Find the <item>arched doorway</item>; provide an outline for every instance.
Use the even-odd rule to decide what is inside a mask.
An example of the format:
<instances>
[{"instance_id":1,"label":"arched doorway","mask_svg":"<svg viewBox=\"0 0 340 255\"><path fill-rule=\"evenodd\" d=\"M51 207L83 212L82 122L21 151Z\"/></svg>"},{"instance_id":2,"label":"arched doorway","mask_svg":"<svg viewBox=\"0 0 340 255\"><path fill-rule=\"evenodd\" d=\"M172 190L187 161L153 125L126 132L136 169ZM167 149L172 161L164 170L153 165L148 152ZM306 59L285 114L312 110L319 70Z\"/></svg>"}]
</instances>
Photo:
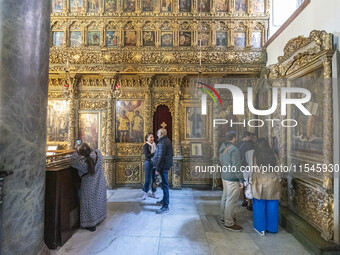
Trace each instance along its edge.
<instances>
[{"instance_id":1,"label":"arched doorway","mask_svg":"<svg viewBox=\"0 0 340 255\"><path fill-rule=\"evenodd\" d=\"M157 130L158 130L161 128L165 128L167 131L167 135L171 141L172 139L172 117L169 109L168 106L164 105L159 105L156 110L153 117L153 132L155 136L156 139L157 135L156 137Z\"/></svg>"}]
</instances>

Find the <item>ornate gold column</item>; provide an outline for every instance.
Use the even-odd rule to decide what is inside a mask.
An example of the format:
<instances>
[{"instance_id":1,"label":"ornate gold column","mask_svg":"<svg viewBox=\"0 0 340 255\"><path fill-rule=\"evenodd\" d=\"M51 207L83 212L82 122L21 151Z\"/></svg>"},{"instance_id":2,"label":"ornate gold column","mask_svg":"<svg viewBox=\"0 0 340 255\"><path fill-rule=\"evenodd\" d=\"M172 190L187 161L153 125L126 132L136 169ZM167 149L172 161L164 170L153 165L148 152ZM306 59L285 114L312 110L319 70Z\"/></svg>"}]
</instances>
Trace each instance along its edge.
<instances>
[{"instance_id":1,"label":"ornate gold column","mask_svg":"<svg viewBox=\"0 0 340 255\"><path fill-rule=\"evenodd\" d=\"M109 88L107 92L107 120L105 124L106 126L106 149L104 159L104 168L106 179L106 183L108 188L112 188L115 184L114 163L114 158L115 152L113 148L113 144L115 140L114 124L115 112L115 105L114 105L116 94L117 94L116 89L118 75L104 78L104 81Z\"/></svg>"},{"instance_id":2,"label":"ornate gold column","mask_svg":"<svg viewBox=\"0 0 340 255\"><path fill-rule=\"evenodd\" d=\"M74 149L75 137L76 122L75 120L77 119L75 107L78 101L76 100L78 95L78 91L76 87L76 85L81 75L77 74L70 74L67 70L65 80L65 85L68 85L69 107L69 116L68 137L68 143L67 148L70 149Z\"/></svg>"},{"instance_id":3,"label":"ornate gold column","mask_svg":"<svg viewBox=\"0 0 340 255\"><path fill-rule=\"evenodd\" d=\"M219 136L218 138L219 132L219 128L220 127L216 126L214 127L213 128L213 146L212 144L213 150L213 165L220 165L219 158ZM212 189L214 190L221 186L220 174L216 172L213 172L212 179ZM222 110L215 106L213 106L213 114L214 118L218 118L219 111Z\"/></svg>"},{"instance_id":4,"label":"ornate gold column","mask_svg":"<svg viewBox=\"0 0 340 255\"><path fill-rule=\"evenodd\" d=\"M323 112L324 118L323 125L324 129L323 132L324 148L323 152L324 156L324 164L329 164L333 163L333 140L332 142L333 130L332 126L333 120L332 116L333 112L332 105L333 107L332 98L332 79L331 60L330 58L326 58L323 63L324 71L324 98L323 102L324 108L324 114ZM333 181L332 176L333 174L328 171L324 174L323 183L323 187L328 190L333 189Z\"/></svg>"},{"instance_id":5,"label":"ornate gold column","mask_svg":"<svg viewBox=\"0 0 340 255\"><path fill-rule=\"evenodd\" d=\"M144 104L144 135L146 135L148 133L152 133L153 131L153 125L152 106L151 86L152 78L153 80L153 75L142 75L141 78L142 84L144 88L144 95L145 99Z\"/></svg>"},{"instance_id":6,"label":"ornate gold column","mask_svg":"<svg viewBox=\"0 0 340 255\"><path fill-rule=\"evenodd\" d=\"M332 141L333 133L333 119L332 86L332 75L331 58L326 57L323 63L324 71L324 99L323 103L324 107L324 118L323 125L324 129L323 132L324 147L323 151L324 157L324 161L323 163L328 165L333 163L333 139ZM327 240L331 240L333 237L334 228L333 223L334 222L329 220L333 218L333 197L327 193L333 189L333 172L327 171L323 177L323 188L325 188L325 199L323 202L323 206L322 231L321 236Z\"/></svg>"},{"instance_id":7,"label":"ornate gold column","mask_svg":"<svg viewBox=\"0 0 340 255\"><path fill-rule=\"evenodd\" d=\"M175 189L180 189L181 187L181 170L182 162L181 162L183 158L181 154L180 135L179 129L180 127L180 103L181 89L181 85L183 78L183 76L175 76L174 79L175 79L174 98L174 134L173 138L174 142L174 162L172 178L172 187Z\"/></svg>"},{"instance_id":8,"label":"ornate gold column","mask_svg":"<svg viewBox=\"0 0 340 255\"><path fill-rule=\"evenodd\" d=\"M181 156L180 135L179 128L180 124L179 126L180 119L179 121L180 113L180 100L181 90L180 85L182 81L182 78L177 78L176 81L175 85L174 98L174 154L177 158L177 156Z\"/></svg>"}]
</instances>

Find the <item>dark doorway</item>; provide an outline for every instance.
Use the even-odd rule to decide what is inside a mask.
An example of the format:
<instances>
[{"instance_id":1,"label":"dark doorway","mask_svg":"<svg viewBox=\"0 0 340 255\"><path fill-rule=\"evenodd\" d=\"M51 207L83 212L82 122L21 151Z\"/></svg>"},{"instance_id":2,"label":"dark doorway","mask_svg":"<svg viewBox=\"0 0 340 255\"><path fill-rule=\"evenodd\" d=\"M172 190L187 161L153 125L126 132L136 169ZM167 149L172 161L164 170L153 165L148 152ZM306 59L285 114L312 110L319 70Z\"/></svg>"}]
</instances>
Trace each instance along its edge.
<instances>
[{"instance_id":1,"label":"dark doorway","mask_svg":"<svg viewBox=\"0 0 340 255\"><path fill-rule=\"evenodd\" d=\"M153 118L153 132L155 136L155 138L157 138L156 134L158 129L162 128L165 128L167 131L167 135L171 141L172 139L172 117L168 107L165 105L161 105L159 106L158 106Z\"/></svg>"}]
</instances>

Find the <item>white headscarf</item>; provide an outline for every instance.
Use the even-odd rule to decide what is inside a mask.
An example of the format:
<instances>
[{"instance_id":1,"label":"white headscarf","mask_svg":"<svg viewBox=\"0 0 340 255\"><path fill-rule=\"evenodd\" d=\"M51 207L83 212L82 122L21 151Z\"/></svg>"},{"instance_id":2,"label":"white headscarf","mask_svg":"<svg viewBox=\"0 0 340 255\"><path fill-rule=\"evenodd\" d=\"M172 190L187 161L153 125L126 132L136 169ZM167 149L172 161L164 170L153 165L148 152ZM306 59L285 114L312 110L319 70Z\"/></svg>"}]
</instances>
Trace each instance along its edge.
<instances>
[{"instance_id":1,"label":"white headscarf","mask_svg":"<svg viewBox=\"0 0 340 255\"><path fill-rule=\"evenodd\" d=\"M152 144L148 142L145 142L151 146L151 153L154 153L156 149L156 145L154 141Z\"/></svg>"}]
</instances>

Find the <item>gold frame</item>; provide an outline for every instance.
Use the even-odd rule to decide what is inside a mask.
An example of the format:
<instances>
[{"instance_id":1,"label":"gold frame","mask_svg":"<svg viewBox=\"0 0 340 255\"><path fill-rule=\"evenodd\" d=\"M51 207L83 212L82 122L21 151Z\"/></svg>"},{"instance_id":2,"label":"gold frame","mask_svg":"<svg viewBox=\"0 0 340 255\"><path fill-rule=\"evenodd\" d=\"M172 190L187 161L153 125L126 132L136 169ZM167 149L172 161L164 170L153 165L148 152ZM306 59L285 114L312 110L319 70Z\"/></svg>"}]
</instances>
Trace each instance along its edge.
<instances>
[{"instance_id":1,"label":"gold frame","mask_svg":"<svg viewBox=\"0 0 340 255\"><path fill-rule=\"evenodd\" d=\"M315 158L315 155L309 155L298 153L293 153L299 158L300 162L311 162L329 164L333 163L333 148L332 144L333 136L333 126L328 124L332 122L332 100L331 59L334 51L333 46L333 35L323 31L319 31L313 30L308 37L300 36L290 40L284 49L284 55L278 58L279 63L270 67L266 76L272 79L281 79L279 78L294 79L304 76L309 73L321 67L323 68L324 93L323 104L323 114L324 118L323 123L324 128L323 135L323 155ZM306 220L321 232L321 236L327 240L332 239L334 230L333 221L333 193L332 195L333 184L332 173L326 172L323 176L310 178L306 178L305 174L295 174L288 184L290 188L286 186L282 186L283 193L287 189L289 198L288 207ZM290 153L290 131L283 129L275 129L273 135L278 137L280 145L280 149L283 153L281 163L289 165L292 161ZM277 87L285 86L284 80L276 80L273 85Z\"/></svg>"}]
</instances>

